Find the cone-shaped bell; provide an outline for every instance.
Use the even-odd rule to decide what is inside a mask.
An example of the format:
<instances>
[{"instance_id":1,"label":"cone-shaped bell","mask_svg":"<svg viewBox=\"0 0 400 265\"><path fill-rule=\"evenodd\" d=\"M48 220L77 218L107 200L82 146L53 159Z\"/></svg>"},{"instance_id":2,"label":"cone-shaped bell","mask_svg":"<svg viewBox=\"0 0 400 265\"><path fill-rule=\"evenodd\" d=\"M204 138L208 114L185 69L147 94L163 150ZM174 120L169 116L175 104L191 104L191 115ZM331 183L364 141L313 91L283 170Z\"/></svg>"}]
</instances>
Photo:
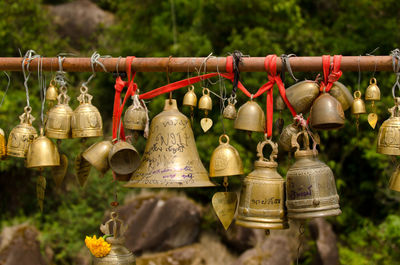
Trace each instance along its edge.
<instances>
[{"instance_id":1,"label":"cone-shaped bell","mask_svg":"<svg viewBox=\"0 0 400 265\"><path fill-rule=\"evenodd\" d=\"M283 229L288 228L285 206L285 182L281 175L277 172L277 162L275 162L278 152L278 145L270 140L258 143L257 150L257 155L259 158L254 165L255 169L244 179L241 192L236 224L244 227L266 229ZM269 160L264 158L263 153L263 149L266 144L272 145L272 152Z\"/></svg>"},{"instance_id":2,"label":"cone-shaped bell","mask_svg":"<svg viewBox=\"0 0 400 265\"><path fill-rule=\"evenodd\" d=\"M367 88L365 94L365 100L370 101L379 101L381 97L381 95L379 87L377 86L377 82L375 78L371 78L370 80L370 84Z\"/></svg>"},{"instance_id":3,"label":"cone-shaped bell","mask_svg":"<svg viewBox=\"0 0 400 265\"><path fill-rule=\"evenodd\" d=\"M345 85L340 82L336 81L337 82L334 82L332 87L329 93L335 98L339 101L342 107L343 111L345 111L351 107L353 102L353 97L349 90Z\"/></svg>"},{"instance_id":4,"label":"cone-shaped bell","mask_svg":"<svg viewBox=\"0 0 400 265\"><path fill-rule=\"evenodd\" d=\"M57 88L53 85L54 81L53 80L50 82L50 86L47 88L46 93L46 101L56 101L58 97L58 93Z\"/></svg>"},{"instance_id":5,"label":"cone-shaped bell","mask_svg":"<svg viewBox=\"0 0 400 265\"><path fill-rule=\"evenodd\" d=\"M199 101L198 108L201 110L207 111L212 110L212 100L209 94L210 93L208 89L207 88L203 88L203 94Z\"/></svg>"},{"instance_id":6,"label":"cone-shaped bell","mask_svg":"<svg viewBox=\"0 0 400 265\"><path fill-rule=\"evenodd\" d=\"M216 186L209 179L208 174L202 163L198 154L190 122L187 117L178 111L176 100L166 100L164 110L155 117L153 119L150 126L149 136L146 144L145 149L140 166L133 174L130 180L125 187L153 187L158 188Z\"/></svg>"},{"instance_id":7,"label":"cone-shaped bell","mask_svg":"<svg viewBox=\"0 0 400 265\"><path fill-rule=\"evenodd\" d=\"M43 135L43 129L41 129L41 133L39 137L34 140L29 146L27 157L26 168L34 168L51 167L60 165L60 156L58 152L57 147L50 139Z\"/></svg>"},{"instance_id":8,"label":"cone-shaped bell","mask_svg":"<svg viewBox=\"0 0 400 265\"><path fill-rule=\"evenodd\" d=\"M189 88L188 86L188 90L184 96L183 101L183 106L197 107L197 97L194 91L194 87L192 84Z\"/></svg>"},{"instance_id":9,"label":"cone-shaped bell","mask_svg":"<svg viewBox=\"0 0 400 265\"><path fill-rule=\"evenodd\" d=\"M323 93L315 100L311 108L310 115L310 123L313 128L319 130L331 130L338 129L343 127L345 122L345 118L342 106L339 101L327 93Z\"/></svg>"},{"instance_id":10,"label":"cone-shaped bell","mask_svg":"<svg viewBox=\"0 0 400 265\"><path fill-rule=\"evenodd\" d=\"M400 192L400 166L397 166L396 170L395 170L391 176L389 183L389 188L392 190Z\"/></svg>"},{"instance_id":11,"label":"cone-shaped bell","mask_svg":"<svg viewBox=\"0 0 400 265\"><path fill-rule=\"evenodd\" d=\"M223 117L227 119L234 120L236 119L237 115L236 109L234 105L235 104L233 104L229 102L227 106L224 108L223 113Z\"/></svg>"},{"instance_id":12,"label":"cone-shaped bell","mask_svg":"<svg viewBox=\"0 0 400 265\"><path fill-rule=\"evenodd\" d=\"M297 134L300 130L299 126L293 123L285 127L280 135L278 142L279 149L283 150L284 151L289 152L293 151L293 146L292 148L291 142L292 136Z\"/></svg>"},{"instance_id":13,"label":"cone-shaped bell","mask_svg":"<svg viewBox=\"0 0 400 265\"><path fill-rule=\"evenodd\" d=\"M239 153L233 146L229 144L229 139L228 135L224 134L220 136L219 141L220 145L216 148L212 154L210 161L210 168L209 172L210 177L218 177L239 175L243 174L243 165ZM226 142L222 142L224 138Z\"/></svg>"},{"instance_id":14,"label":"cone-shaped bell","mask_svg":"<svg viewBox=\"0 0 400 265\"><path fill-rule=\"evenodd\" d=\"M357 115L366 113L366 109L364 101L361 98L361 92L359 91L355 91L354 94L355 99L354 100L352 104L351 110L352 114Z\"/></svg>"},{"instance_id":15,"label":"cone-shaped bell","mask_svg":"<svg viewBox=\"0 0 400 265\"><path fill-rule=\"evenodd\" d=\"M136 149L129 143L124 141L117 141L112 147L109 153L108 157L108 161L111 168L116 174L123 175L127 175L133 173L138 167L140 163L140 156Z\"/></svg>"},{"instance_id":16,"label":"cone-shaped bell","mask_svg":"<svg viewBox=\"0 0 400 265\"><path fill-rule=\"evenodd\" d=\"M400 155L400 98L396 96L395 101L395 106L387 110L391 113L391 117L385 121L383 123L379 130L378 136L377 147L377 152L382 154L391 155Z\"/></svg>"},{"instance_id":17,"label":"cone-shaped bell","mask_svg":"<svg viewBox=\"0 0 400 265\"><path fill-rule=\"evenodd\" d=\"M108 161L108 156L110 151L112 147L112 145L111 141L102 141L93 144L86 150L82 153L83 158L89 162L92 166L102 174L105 174L110 168Z\"/></svg>"},{"instance_id":18,"label":"cone-shaped bell","mask_svg":"<svg viewBox=\"0 0 400 265\"><path fill-rule=\"evenodd\" d=\"M317 82L308 80L304 80L293 85L286 89L286 95L288 100L297 113L303 113L303 114L307 113L310 109L314 100L318 97L319 93L319 86Z\"/></svg>"},{"instance_id":19,"label":"cone-shaped bell","mask_svg":"<svg viewBox=\"0 0 400 265\"><path fill-rule=\"evenodd\" d=\"M145 130L145 129L147 122L147 114L146 110L142 105L139 99L139 98L138 94L136 94L132 97L133 101L133 102L131 106L126 110L124 117L124 127L127 129L141 131Z\"/></svg>"},{"instance_id":20,"label":"cone-shaped bell","mask_svg":"<svg viewBox=\"0 0 400 265\"><path fill-rule=\"evenodd\" d=\"M259 105L255 101L250 100L240 107L238 111L234 126L235 129L257 132L264 132L266 123L265 120L265 115L263 111Z\"/></svg>"},{"instance_id":21,"label":"cone-shaped bell","mask_svg":"<svg viewBox=\"0 0 400 265\"><path fill-rule=\"evenodd\" d=\"M0 159L4 157L5 155L6 157L6 144L5 135L4 131L0 128Z\"/></svg>"},{"instance_id":22,"label":"cone-shaped bell","mask_svg":"<svg viewBox=\"0 0 400 265\"><path fill-rule=\"evenodd\" d=\"M47 137L57 139L66 139L71 137L71 118L73 114L73 111L68 104L70 98L65 94L60 94L58 97L58 104L49 110L48 117L45 128L46 134Z\"/></svg>"},{"instance_id":23,"label":"cone-shaped bell","mask_svg":"<svg viewBox=\"0 0 400 265\"><path fill-rule=\"evenodd\" d=\"M305 130L293 136L292 140L293 146L296 146L297 150L295 153L296 162L290 167L287 173L286 183L287 199L286 204L288 212L288 217L294 219L302 219L318 217L335 216L341 214L339 203L339 197L337 193L335 181L333 173L331 169L317 158L318 153L316 149L310 151L308 134ZM305 150L301 150L296 138L302 134L304 135Z\"/></svg>"}]
</instances>

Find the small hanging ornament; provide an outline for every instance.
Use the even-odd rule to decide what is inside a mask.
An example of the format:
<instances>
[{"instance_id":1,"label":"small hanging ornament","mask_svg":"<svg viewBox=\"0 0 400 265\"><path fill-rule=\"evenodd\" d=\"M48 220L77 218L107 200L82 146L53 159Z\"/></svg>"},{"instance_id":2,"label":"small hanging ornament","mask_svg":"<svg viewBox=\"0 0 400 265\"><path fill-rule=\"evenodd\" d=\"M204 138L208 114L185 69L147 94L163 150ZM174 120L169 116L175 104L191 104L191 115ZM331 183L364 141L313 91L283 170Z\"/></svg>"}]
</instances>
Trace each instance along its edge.
<instances>
[{"instance_id":1,"label":"small hanging ornament","mask_svg":"<svg viewBox=\"0 0 400 265\"><path fill-rule=\"evenodd\" d=\"M3 159L6 155L6 143L5 134L3 130L3 129L0 128L0 159Z\"/></svg>"},{"instance_id":2,"label":"small hanging ornament","mask_svg":"<svg viewBox=\"0 0 400 265\"><path fill-rule=\"evenodd\" d=\"M218 218L222 224L225 230L227 230L232 222L234 218L236 212L238 199L236 193L234 192L230 192L224 191L226 192L218 192L214 194L212 198L212 202L213 208ZM228 181L226 176L224 179L224 185L227 190L228 185Z\"/></svg>"},{"instance_id":3,"label":"small hanging ornament","mask_svg":"<svg viewBox=\"0 0 400 265\"><path fill-rule=\"evenodd\" d=\"M48 103L49 107L51 107L55 104L54 103L58 98L58 92L57 88L54 83L55 81L53 80L55 79L51 80L50 84L46 91L46 96L45 98Z\"/></svg>"},{"instance_id":4,"label":"small hanging ornament","mask_svg":"<svg viewBox=\"0 0 400 265\"><path fill-rule=\"evenodd\" d=\"M236 102L237 104L236 96L235 94L235 96L231 96L228 100L228 105L224 108L223 113L223 117L226 119L235 120L237 116L237 112L235 106Z\"/></svg>"},{"instance_id":5,"label":"small hanging ornament","mask_svg":"<svg viewBox=\"0 0 400 265\"><path fill-rule=\"evenodd\" d=\"M209 94L210 93L208 88L203 88L203 94L199 101L199 105L198 106L200 110L204 110L205 112L205 118L202 118L200 122L202 128L204 132L206 132L212 127L213 123L212 119L208 118L208 112L212 110L212 100Z\"/></svg>"},{"instance_id":6,"label":"small hanging ornament","mask_svg":"<svg viewBox=\"0 0 400 265\"><path fill-rule=\"evenodd\" d=\"M356 119L356 123L357 131L359 130L359 118L361 114L365 114L366 112L365 104L363 100L361 98L361 91L358 90L354 92L354 98L355 98L352 104L351 111L354 116L355 114Z\"/></svg>"},{"instance_id":7,"label":"small hanging ornament","mask_svg":"<svg viewBox=\"0 0 400 265\"><path fill-rule=\"evenodd\" d=\"M137 88L135 95L131 97L133 102L131 106L129 106L125 113L124 118L124 127L127 129L137 131L145 131L146 127L148 127L148 117L147 110L143 101L141 102L139 99L139 92Z\"/></svg>"},{"instance_id":8,"label":"small hanging ornament","mask_svg":"<svg viewBox=\"0 0 400 265\"><path fill-rule=\"evenodd\" d=\"M367 101L371 101L371 106L372 112L368 114L368 122L373 129L374 129L378 120L378 115L376 114L376 110L375 101L379 101L381 96L380 95L380 90L377 84L377 81L374 77L370 79L370 83L366 90L365 96L365 100Z\"/></svg>"},{"instance_id":9,"label":"small hanging ornament","mask_svg":"<svg viewBox=\"0 0 400 265\"><path fill-rule=\"evenodd\" d=\"M192 84L189 88L188 86L188 90L184 96L183 101L183 106L189 106L190 108L190 112L192 124L193 124L193 122L194 112L193 114L194 109L197 105L197 97L194 91L194 87Z\"/></svg>"}]
</instances>

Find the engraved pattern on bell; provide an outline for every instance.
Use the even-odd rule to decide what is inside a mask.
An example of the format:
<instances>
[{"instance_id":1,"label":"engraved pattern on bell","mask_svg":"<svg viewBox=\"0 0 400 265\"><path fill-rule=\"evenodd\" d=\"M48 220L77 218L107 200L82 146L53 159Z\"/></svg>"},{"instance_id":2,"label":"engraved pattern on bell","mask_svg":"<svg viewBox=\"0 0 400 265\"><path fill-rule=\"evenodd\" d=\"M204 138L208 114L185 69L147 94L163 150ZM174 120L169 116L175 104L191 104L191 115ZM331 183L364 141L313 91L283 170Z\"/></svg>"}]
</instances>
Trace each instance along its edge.
<instances>
[{"instance_id":1,"label":"engraved pattern on bell","mask_svg":"<svg viewBox=\"0 0 400 265\"><path fill-rule=\"evenodd\" d=\"M64 93L60 93L58 97L58 104L52 108L50 110L48 114L48 119L45 126L45 133L47 137L57 139L67 139L71 137L71 118L73 114L73 111L68 104L70 98Z\"/></svg>"},{"instance_id":2,"label":"engraved pattern on bell","mask_svg":"<svg viewBox=\"0 0 400 265\"><path fill-rule=\"evenodd\" d=\"M342 107L343 111L345 111L351 107L353 102L353 97L350 92L348 88L343 84L341 82L335 81L337 82L334 82L330 91L329 92L331 95L339 101Z\"/></svg>"},{"instance_id":3,"label":"engraved pattern on bell","mask_svg":"<svg viewBox=\"0 0 400 265\"><path fill-rule=\"evenodd\" d=\"M375 78L371 78L370 81L370 83L366 90L365 95L365 100L370 101L379 101L381 97L380 89L379 88L377 84L377 80Z\"/></svg>"},{"instance_id":4,"label":"engraved pattern on bell","mask_svg":"<svg viewBox=\"0 0 400 265\"><path fill-rule=\"evenodd\" d=\"M259 132L264 132L266 124L265 115L261 107L257 103L252 100L250 100L240 107L237 114L237 117L234 124L234 128L241 130Z\"/></svg>"},{"instance_id":5,"label":"engraved pattern on bell","mask_svg":"<svg viewBox=\"0 0 400 265\"><path fill-rule=\"evenodd\" d=\"M293 85L286 89L286 95L288 100L297 113L301 113L305 114L305 113L309 112L314 100L318 97L319 93L319 86L317 82L308 80L304 80Z\"/></svg>"},{"instance_id":6,"label":"engraved pattern on bell","mask_svg":"<svg viewBox=\"0 0 400 265\"><path fill-rule=\"evenodd\" d=\"M377 152L382 154L391 155L400 155L400 108L399 104L400 102L400 98L395 98L395 106L387 110L391 113L391 117L385 121L383 123L379 130L378 136L377 147Z\"/></svg>"},{"instance_id":7,"label":"engraved pattern on bell","mask_svg":"<svg viewBox=\"0 0 400 265\"><path fill-rule=\"evenodd\" d=\"M209 171L210 173L210 177L215 177L230 176L239 175L244 174L242 161L240 157L239 153L233 146L229 144L229 138L226 134L220 135L219 141L220 145L214 150L211 156L210 163L210 167ZM225 139L225 142L222 140Z\"/></svg>"}]
</instances>

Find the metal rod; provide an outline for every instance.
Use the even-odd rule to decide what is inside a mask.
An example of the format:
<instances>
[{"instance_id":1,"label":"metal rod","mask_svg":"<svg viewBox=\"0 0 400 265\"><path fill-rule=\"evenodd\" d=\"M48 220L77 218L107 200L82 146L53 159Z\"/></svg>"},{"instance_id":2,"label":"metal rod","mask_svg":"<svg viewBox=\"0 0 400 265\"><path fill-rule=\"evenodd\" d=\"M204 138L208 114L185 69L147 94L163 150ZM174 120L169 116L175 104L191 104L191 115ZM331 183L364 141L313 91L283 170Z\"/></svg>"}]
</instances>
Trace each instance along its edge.
<instances>
[{"instance_id":1,"label":"metal rod","mask_svg":"<svg viewBox=\"0 0 400 265\"><path fill-rule=\"evenodd\" d=\"M207 59L204 57L173 57L170 59L166 57L152 58L135 58L132 63L132 69L138 72L164 72L169 62L169 72L193 72L206 69L207 72L226 72L226 57L216 57ZM358 59L361 71L374 71L376 63L376 71L393 71L392 66L392 56L343 56L341 66L341 71L358 71ZM292 57L289 59L293 71L300 72L315 72L322 71L322 57ZM67 72L92 72L90 58L65 58L63 65L63 70ZM240 72L265 72L264 63L265 57L245 57L240 65ZM21 71L22 58L16 57L0 57L0 70L9 71ZM116 71L116 66L119 60L119 70L125 69L126 63L126 58L119 59L117 58L103 58L98 61L103 63L108 72L112 72ZM43 71L57 71L58 67L58 58L43 58ZM29 65L32 70L37 68L38 59L34 59ZM280 58L277 59L277 70L280 71L282 66ZM101 72L105 71L98 65L95 70Z\"/></svg>"}]
</instances>

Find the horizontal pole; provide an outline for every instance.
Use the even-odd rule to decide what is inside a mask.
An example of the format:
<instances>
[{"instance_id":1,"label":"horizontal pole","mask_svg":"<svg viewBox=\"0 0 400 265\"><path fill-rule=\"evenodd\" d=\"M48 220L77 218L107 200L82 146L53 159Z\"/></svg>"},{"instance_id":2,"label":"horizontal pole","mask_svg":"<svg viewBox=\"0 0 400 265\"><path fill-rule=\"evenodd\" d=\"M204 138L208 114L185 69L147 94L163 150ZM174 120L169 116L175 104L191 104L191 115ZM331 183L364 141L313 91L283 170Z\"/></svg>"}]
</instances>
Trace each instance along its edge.
<instances>
[{"instance_id":1,"label":"horizontal pole","mask_svg":"<svg viewBox=\"0 0 400 265\"><path fill-rule=\"evenodd\" d=\"M171 72L194 72L198 71L205 72L226 72L226 57L214 57L210 58L202 57L175 57L170 58L166 57L152 58L135 58L132 63L132 69L138 72L167 72L167 68ZM379 71L393 71L392 66L392 56L342 56L341 71L356 71L360 68L361 71ZM322 57L314 56L316 57L291 57L289 60L291 67L294 72L315 72L322 71ZM65 58L62 65L65 72L90 72L92 71L90 58ZM265 57L244 57L239 67L241 72L265 72L264 63ZM0 70L7 71L22 71L22 58L18 57L0 57ZM125 72L126 58L102 58L98 60L105 66L107 72L112 72L117 71L117 65L120 72ZM41 58L43 71L59 71L58 58ZM39 59L37 58L30 62L30 70L33 71L37 70ZM277 60L277 67L278 73L282 68L282 62L279 57ZM104 72L103 68L97 65L94 71ZM331 60L334 60L332 55Z\"/></svg>"}]
</instances>

